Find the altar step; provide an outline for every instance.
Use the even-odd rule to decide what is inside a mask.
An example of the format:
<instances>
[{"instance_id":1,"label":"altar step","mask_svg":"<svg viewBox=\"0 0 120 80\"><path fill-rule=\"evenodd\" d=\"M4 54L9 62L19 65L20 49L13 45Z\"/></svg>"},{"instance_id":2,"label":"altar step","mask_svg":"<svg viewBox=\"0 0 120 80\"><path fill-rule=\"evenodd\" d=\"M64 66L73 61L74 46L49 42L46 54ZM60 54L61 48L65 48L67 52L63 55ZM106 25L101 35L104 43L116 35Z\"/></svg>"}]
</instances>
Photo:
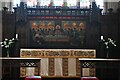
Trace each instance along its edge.
<instances>
[{"instance_id":1,"label":"altar step","mask_svg":"<svg viewBox=\"0 0 120 80\"><path fill-rule=\"evenodd\" d=\"M40 80L80 80L80 78L43 78ZM12 79L8 78L5 78L0 80L25 80L25 78L13 78L15 79L11 78ZM33 80L33 79L32 78L32 80Z\"/></svg>"},{"instance_id":2,"label":"altar step","mask_svg":"<svg viewBox=\"0 0 120 80\"><path fill-rule=\"evenodd\" d=\"M93 79L91 78L41 78L41 80L120 80L120 79L116 78L104 77L105 78L100 79L102 78L96 78L98 79L94 78ZM25 80L25 78L2 78L4 79L0 79L3 80ZM34 80L33 78L32 80Z\"/></svg>"}]
</instances>

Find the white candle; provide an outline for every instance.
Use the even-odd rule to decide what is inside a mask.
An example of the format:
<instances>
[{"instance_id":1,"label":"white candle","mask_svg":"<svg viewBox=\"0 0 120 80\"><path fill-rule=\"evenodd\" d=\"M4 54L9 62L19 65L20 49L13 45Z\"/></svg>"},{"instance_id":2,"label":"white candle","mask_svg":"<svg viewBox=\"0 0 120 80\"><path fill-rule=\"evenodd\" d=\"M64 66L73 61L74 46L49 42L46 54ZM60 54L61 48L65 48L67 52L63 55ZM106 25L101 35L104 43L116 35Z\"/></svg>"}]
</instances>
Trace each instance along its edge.
<instances>
[{"instance_id":1,"label":"white candle","mask_svg":"<svg viewBox=\"0 0 120 80\"><path fill-rule=\"evenodd\" d=\"M16 34L16 39L18 39L18 34Z\"/></svg>"},{"instance_id":2,"label":"white candle","mask_svg":"<svg viewBox=\"0 0 120 80\"><path fill-rule=\"evenodd\" d=\"M103 40L103 36L101 36L101 40Z\"/></svg>"}]
</instances>

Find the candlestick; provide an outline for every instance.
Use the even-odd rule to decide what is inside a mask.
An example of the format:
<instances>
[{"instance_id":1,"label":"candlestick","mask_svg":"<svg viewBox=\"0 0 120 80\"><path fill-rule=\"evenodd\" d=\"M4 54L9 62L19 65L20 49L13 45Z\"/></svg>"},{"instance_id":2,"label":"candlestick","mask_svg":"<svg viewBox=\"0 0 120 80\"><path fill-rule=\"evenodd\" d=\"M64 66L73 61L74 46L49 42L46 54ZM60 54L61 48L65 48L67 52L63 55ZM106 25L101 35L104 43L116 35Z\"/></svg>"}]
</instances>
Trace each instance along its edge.
<instances>
[{"instance_id":1,"label":"candlestick","mask_svg":"<svg viewBox=\"0 0 120 80\"><path fill-rule=\"evenodd\" d=\"M18 34L16 34L16 39L18 39Z\"/></svg>"},{"instance_id":2,"label":"candlestick","mask_svg":"<svg viewBox=\"0 0 120 80\"><path fill-rule=\"evenodd\" d=\"M101 40L103 40L103 36L101 36Z\"/></svg>"}]
</instances>

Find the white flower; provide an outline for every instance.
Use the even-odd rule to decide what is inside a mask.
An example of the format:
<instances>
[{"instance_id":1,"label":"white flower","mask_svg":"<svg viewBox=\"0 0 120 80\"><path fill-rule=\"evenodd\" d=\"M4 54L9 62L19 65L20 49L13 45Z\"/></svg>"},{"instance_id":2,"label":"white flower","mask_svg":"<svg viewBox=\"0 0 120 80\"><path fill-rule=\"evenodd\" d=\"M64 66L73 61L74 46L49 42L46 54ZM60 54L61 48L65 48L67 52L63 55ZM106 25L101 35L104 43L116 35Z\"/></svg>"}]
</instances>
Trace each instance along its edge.
<instances>
[{"instance_id":1,"label":"white flower","mask_svg":"<svg viewBox=\"0 0 120 80\"><path fill-rule=\"evenodd\" d=\"M1 42L0 41L1 47L9 48L10 47L13 42L14 44L15 39L14 38L10 39L5 38L5 40Z\"/></svg>"},{"instance_id":2,"label":"white flower","mask_svg":"<svg viewBox=\"0 0 120 80\"><path fill-rule=\"evenodd\" d=\"M1 45L2 48L4 45Z\"/></svg>"},{"instance_id":3,"label":"white flower","mask_svg":"<svg viewBox=\"0 0 120 80\"><path fill-rule=\"evenodd\" d=\"M12 42L12 40L9 40L9 42Z\"/></svg>"},{"instance_id":4,"label":"white flower","mask_svg":"<svg viewBox=\"0 0 120 80\"><path fill-rule=\"evenodd\" d=\"M3 43L4 42L0 42L1 46Z\"/></svg>"},{"instance_id":5,"label":"white flower","mask_svg":"<svg viewBox=\"0 0 120 80\"><path fill-rule=\"evenodd\" d=\"M6 45L5 48L9 48L9 45Z\"/></svg>"},{"instance_id":6,"label":"white flower","mask_svg":"<svg viewBox=\"0 0 120 80\"><path fill-rule=\"evenodd\" d=\"M6 41L9 39L5 38L5 42Z\"/></svg>"},{"instance_id":7,"label":"white flower","mask_svg":"<svg viewBox=\"0 0 120 80\"><path fill-rule=\"evenodd\" d=\"M12 40L15 40L13 37Z\"/></svg>"},{"instance_id":8,"label":"white flower","mask_svg":"<svg viewBox=\"0 0 120 80\"><path fill-rule=\"evenodd\" d=\"M105 39L102 40L106 47L107 48L109 48L111 45L115 47L118 46L114 43L117 41L114 41L110 38L109 37L106 41Z\"/></svg>"}]
</instances>

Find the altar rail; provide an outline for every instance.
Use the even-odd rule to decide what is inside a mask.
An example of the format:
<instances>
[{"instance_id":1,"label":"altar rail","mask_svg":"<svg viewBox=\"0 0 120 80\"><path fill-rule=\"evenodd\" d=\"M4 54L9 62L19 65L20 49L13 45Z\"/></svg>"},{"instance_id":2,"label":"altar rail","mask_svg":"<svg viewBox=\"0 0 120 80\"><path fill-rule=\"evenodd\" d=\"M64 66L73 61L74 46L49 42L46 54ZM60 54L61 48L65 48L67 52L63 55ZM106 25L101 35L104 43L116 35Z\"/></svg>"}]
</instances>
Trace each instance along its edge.
<instances>
[{"instance_id":1,"label":"altar rail","mask_svg":"<svg viewBox=\"0 0 120 80\"><path fill-rule=\"evenodd\" d=\"M40 76L45 77L80 77L81 73L80 68L81 66L78 58L95 58L96 56L96 51L93 49L21 49L20 53L20 57L27 58L41 58L40 71ZM21 73L21 77L26 75L28 73L25 73L27 69L27 67L21 67ZM95 76L95 69L89 69L91 70L89 75L94 76ZM30 72L35 72L33 71L32 71ZM32 70L34 70L33 68Z\"/></svg>"}]
</instances>

